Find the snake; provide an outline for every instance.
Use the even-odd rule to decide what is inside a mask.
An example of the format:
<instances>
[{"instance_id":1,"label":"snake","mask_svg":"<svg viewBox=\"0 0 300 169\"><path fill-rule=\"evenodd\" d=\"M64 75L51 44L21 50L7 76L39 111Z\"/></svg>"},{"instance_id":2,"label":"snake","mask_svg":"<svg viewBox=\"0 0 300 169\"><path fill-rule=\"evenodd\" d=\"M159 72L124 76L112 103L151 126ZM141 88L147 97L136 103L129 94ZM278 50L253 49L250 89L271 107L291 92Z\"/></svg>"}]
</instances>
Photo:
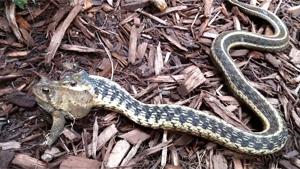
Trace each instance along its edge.
<instances>
[{"instance_id":1,"label":"snake","mask_svg":"<svg viewBox=\"0 0 300 169\"><path fill-rule=\"evenodd\" d=\"M269 36L264 36L259 34L238 30L228 31L221 33L213 40L211 50L211 59L223 76L228 87L238 99L246 105L260 120L262 124L262 131L246 131L231 124L218 117L204 111L198 110L184 106L173 104L146 104L136 99L117 83L111 80L101 76L91 75L84 71L77 73L70 74L59 81L42 80L34 86L33 92L40 106L49 111L54 111L54 119L52 128L50 132L53 136L47 144L52 144L57 138L64 125L64 117L70 117L74 119L85 117L93 107L99 107L116 111L124 115L137 124L155 129L160 129L169 130L192 134L212 141L238 152L254 155L265 155L272 154L281 150L285 145L288 139L288 129L282 114L272 106L260 92L253 87L235 64L229 53L231 48L241 47L270 52L281 51L287 47L289 39L287 27L280 18L270 11L235 0L226 0L231 4L237 6L241 11L269 22L273 29L274 34Z\"/></svg>"}]
</instances>

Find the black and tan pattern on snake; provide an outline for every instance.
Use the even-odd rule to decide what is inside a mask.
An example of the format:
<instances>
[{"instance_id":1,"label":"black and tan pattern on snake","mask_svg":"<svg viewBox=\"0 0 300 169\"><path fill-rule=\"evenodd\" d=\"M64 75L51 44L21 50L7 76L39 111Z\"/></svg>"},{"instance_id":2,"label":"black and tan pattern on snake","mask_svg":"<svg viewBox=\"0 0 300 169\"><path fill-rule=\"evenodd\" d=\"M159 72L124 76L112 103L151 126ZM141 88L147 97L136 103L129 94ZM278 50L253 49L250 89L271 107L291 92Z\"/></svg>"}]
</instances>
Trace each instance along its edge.
<instances>
[{"instance_id":1,"label":"black and tan pattern on snake","mask_svg":"<svg viewBox=\"0 0 300 169\"><path fill-rule=\"evenodd\" d=\"M234 94L254 112L261 120L263 124L263 130L259 132L254 132L244 131L236 127L217 117L200 110L196 110L185 106L161 104L158 105L142 103L134 98L118 84L106 78L92 75L90 75L84 71L70 75L59 81L51 81L43 79L33 87L33 92L39 105L47 111L52 113L54 121L50 134L47 140L48 145L53 144L62 130L65 122L64 118L67 117L75 119L84 117L88 114L92 107L101 107L114 110L123 114L136 123L146 127L157 129L173 130L188 133L214 141L236 151L252 154L261 155L274 153L282 149L288 138L288 131L285 123L279 112L254 88L249 83L234 63L229 54L230 49L238 46L271 52L283 50L288 44L288 31L284 23L274 14L266 10L233 0L226 0L230 3L239 7L242 11L251 15L259 17L269 22L274 30L274 35L270 36L264 36L257 34L244 31L230 31L222 33L214 40L211 48L213 61L225 78L229 87Z\"/></svg>"}]
</instances>

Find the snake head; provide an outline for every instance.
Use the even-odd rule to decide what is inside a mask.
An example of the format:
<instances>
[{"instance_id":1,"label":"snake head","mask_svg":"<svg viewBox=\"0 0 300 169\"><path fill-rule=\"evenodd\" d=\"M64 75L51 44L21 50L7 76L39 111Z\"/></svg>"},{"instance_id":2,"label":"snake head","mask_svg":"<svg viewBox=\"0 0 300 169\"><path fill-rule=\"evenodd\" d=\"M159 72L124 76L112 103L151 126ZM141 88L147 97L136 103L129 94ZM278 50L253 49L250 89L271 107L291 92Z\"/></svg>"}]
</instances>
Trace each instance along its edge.
<instances>
[{"instance_id":1,"label":"snake head","mask_svg":"<svg viewBox=\"0 0 300 169\"><path fill-rule=\"evenodd\" d=\"M66 117L79 118L86 116L94 104L93 102L93 98L89 91L84 89L79 86L75 86L65 85L60 81L51 81L47 79L43 78L38 83L33 86L32 91L35 96L36 100L40 107L41 107L48 112L51 113L57 110L64 112Z\"/></svg>"}]
</instances>

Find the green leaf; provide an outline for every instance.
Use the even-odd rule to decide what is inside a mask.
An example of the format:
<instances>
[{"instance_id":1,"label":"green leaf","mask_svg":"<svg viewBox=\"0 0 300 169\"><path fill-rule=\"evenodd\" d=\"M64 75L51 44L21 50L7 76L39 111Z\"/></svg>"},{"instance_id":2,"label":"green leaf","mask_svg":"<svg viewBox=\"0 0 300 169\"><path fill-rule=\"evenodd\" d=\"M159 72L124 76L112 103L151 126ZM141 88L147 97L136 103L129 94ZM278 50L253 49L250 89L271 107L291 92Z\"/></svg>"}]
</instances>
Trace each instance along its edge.
<instances>
[{"instance_id":1,"label":"green leaf","mask_svg":"<svg viewBox=\"0 0 300 169\"><path fill-rule=\"evenodd\" d=\"M14 4L15 2L15 6L16 4L19 8L24 9L25 5L27 5L27 0L12 0L13 2Z\"/></svg>"}]
</instances>

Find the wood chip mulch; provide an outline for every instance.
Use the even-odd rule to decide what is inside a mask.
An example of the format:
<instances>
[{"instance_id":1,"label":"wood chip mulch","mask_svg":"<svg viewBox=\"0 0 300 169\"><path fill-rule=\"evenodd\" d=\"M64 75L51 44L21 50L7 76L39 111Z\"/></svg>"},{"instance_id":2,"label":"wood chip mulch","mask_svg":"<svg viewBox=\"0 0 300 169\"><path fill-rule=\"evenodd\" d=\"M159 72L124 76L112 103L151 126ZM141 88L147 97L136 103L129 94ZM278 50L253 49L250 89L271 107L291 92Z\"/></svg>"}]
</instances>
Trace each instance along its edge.
<instances>
[{"instance_id":1,"label":"wood chip mulch","mask_svg":"<svg viewBox=\"0 0 300 169\"><path fill-rule=\"evenodd\" d=\"M58 141L50 149L41 145L51 126L51 117L43 110L37 106L30 89L39 80L41 75L57 80L68 72L76 72L83 69L91 74L112 78L126 89L136 98L145 103L160 103L185 105L196 109L207 110L229 123L246 130L259 130L260 126L256 119L232 94L227 88L222 77L210 60L212 40L224 31L238 29L269 35L273 33L271 27L258 19L248 16L226 2L209 0L199 1L187 0L181 1L167 0L168 8L161 12L148 0L84 1L84 6L65 0L40 0L32 1L22 10L16 7L10 0L0 1L0 153L0 169L26 169L58 168L62 169L81 168L155 168L178 169L184 168L213 169L244 169L271 168L295 169L300 168L300 106L299 101L300 79L300 2L291 0L269 0L251 1L252 4L256 4L277 14L288 26L290 37L290 47L284 51L275 53L267 53L246 49L236 49L231 51L231 56L253 86L257 89L278 109L282 112L289 128L289 141L282 151L274 155L265 157L256 157L234 152L205 139L178 132L156 130L141 127L116 112L95 109L86 117L75 122L69 121Z\"/></svg>"}]
</instances>

